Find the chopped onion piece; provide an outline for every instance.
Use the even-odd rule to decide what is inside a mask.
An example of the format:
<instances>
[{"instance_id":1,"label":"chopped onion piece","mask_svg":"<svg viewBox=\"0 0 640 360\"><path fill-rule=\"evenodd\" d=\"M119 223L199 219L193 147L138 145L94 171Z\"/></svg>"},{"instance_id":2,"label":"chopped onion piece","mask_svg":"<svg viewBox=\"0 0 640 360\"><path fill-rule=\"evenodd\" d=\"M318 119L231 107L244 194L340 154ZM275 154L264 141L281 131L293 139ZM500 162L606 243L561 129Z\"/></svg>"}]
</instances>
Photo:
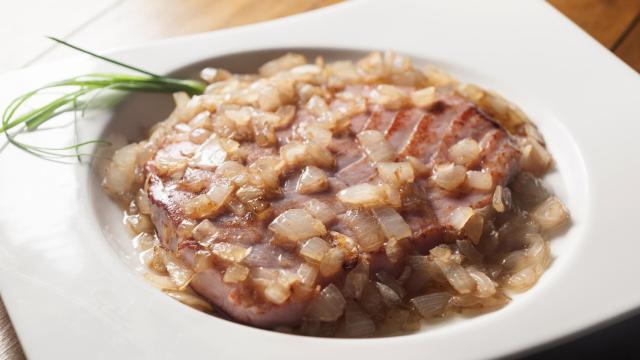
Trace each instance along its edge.
<instances>
[{"instance_id":1,"label":"chopped onion piece","mask_svg":"<svg viewBox=\"0 0 640 360\"><path fill-rule=\"evenodd\" d=\"M408 156L407 155L406 160L412 167L415 175L418 176L422 176L428 174L430 171L429 167L423 162L417 158L412 156Z\"/></svg>"},{"instance_id":2,"label":"chopped onion piece","mask_svg":"<svg viewBox=\"0 0 640 360\"><path fill-rule=\"evenodd\" d=\"M343 290L343 294L347 297L354 299L359 299L362 295L363 291L369 280L369 264L365 259L360 259L356 267L351 270L346 276Z\"/></svg>"},{"instance_id":3,"label":"chopped onion piece","mask_svg":"<svg viewBox=\"0 0 640 360\"><path fill-rule=\"evenodd\" d=\"M397 306L402 303L402 299L392 288L387 285L380 282L376 282L375 284L385 304L390 307Z\"/></svg>"},{"instance_id":4,"label":"chopped onion piece","mask_svg":"<svg viewBox=\"0 0 640 360\"><path fill-rule=\"evenodd\" d=\"M160 257L163 261L167 271L172 281L177 285L179 289L183 289L188 285L192 278L195 273L184 264L176 256L169 252L159 247L156 247L156 251Z\"/></svg>"},{"instance_id":5,"label":"chopped onion piece","mask_svg":"<svg viewBox=\"0 0 640 360\"><path fill-rule=\"evenodd\" d=\"M459 141L453 145L449 149L449 158L455 163L459 165L468 166L472 164L477 160L480 155L480 146L477 141L471 138L466 138Z\"/></svg>"},{"instance_id":6,"label":"chopped onion piece","mask_svg":"<svg viewBox=\"0 0 640 360\"><path fill-rule=\"evenodd\" d=\"M218 230L216 226L210 221L210 220L206 219L201 221L198 225L194 227L192 231L192 235L195 240L199 242L204 242L208 238L214 235Z\"/></svg>"},{"instance_id":7,"label":"chopped onion piece","mask_svg":"<svg viewBox=\"0 0 640 360\"><path fill-rule=\"evenodd\" d=\"M215 137L215 136L211 137L197 148L193 157L192 157L190 165L196 167L213 170L218 166L220 166L228 157L228 153L220 138Z\"/></svg>"},{"instance_id":8,"label":"chopped onion piece","mask_svg":"<svg viewBox=\"0 0 640 360\"><path fill-rule=\"evenodd\" d=\"M376 273L376 277L379 281L387 286L393 290L400 298L404 298L406 292L402 286L398 281L398 280L391 275L385 271L381 271Z\"/></svg>"},{"instance_id":9,"label":"chopped onion piece","mask_svg":"<svg viewBox=\"0 0 640 360\"><path fill-rule=\"evenodd\" d=\"M362 183L347 188L340 191L336 194L337 198L343 203L350 206L359 207L375 207L382 206L387 204L387 196L383 187L376 185L366 183Z\"/></svg>"},{"instance_id":10,"label":"chopped onion piece","mask_svg":"<svg viewBox=\"0 0 640 360\"><path fill-rule=\"evenodd\" d=\"M456 243L460 253L470 262L476 264L481 262L483 258L483 254L478 251L474 245L469 241L464 239L462 240L457 240Z\"/></svg>"},{"instance_id":11,"label":"chopped onion piece","mask_svg":"<svg viewBox=\"0 0 640 360\"><path fill-rule=\"evenodd\" d=\"M224 206L228 200L233 190L233 186L229 182L223 181L218 181L213 183L212 183L210 188L207 192L207 197L213 201L218 208Z\"/></svg>"},{"instance_id":12,"label":"chopped onion piece","mask_svg":"<svg viewBox=\"0 0 640 360\"><path fill-rule=\"evenodd\" d=\"M297 271L297 275L298 275L302 284L307 287L313 287L316 281L318 273L318 269L313 266L306 263L302 263L299 267Z\"/></svg>"},{"instance_id":13,"label":"chopped onion piece","mask_svg":"<svg viewBox=\"0 0 640 360\"><path fill-rule=\"evenodd\" d=\"M568 212L560 200L556 197L552 196L536 207L531 214L532 219L540 226L541 230L546 231L556 228L567 222L569 218Z\"/></svg>"},{"instance_id":14,"label":"chopped onion piece","mask_svg":"<svg viewBox=\"0 0 640 360\"><path fill-rule=\"evenodd\" d=\"M410 163L406 162L381 162L377 164L377 170L380 177L385 183L395 186L399 186L408 183L412 183L414 180L414 170Z\"/></svg>"},{"instance_id":15,"label":"chopped onion piece","mask_svg":"<svg viewBox=\"0 0 640 360\"><path fill-rule=\"evenodd\" d=\"M511 193L509 188L503 188L502 186L498 185L494 191L492 199L492 205L495 210L500 213L504 212L508 210L511 204Z\"/></svg>"},{"instance_id":16,"label":"chopped onion piece","mask_svg":"<svg viewBox=\"0 0 640 360\"><path fill-rule=\"evenodd\" d=\"M449 163L449 164L436 165L433 171L432 179L438 186L446 190L451 191L456 189L465 182L466 174L466 170L464 166Z\"/></svg>"},{"instance_id":17,"label":"chopped onion piece","mask_svg":"<svg viewBox=\"0 0 640 360\"><path fill-rule=\"evenodd\" d=\"M436 95L435 87L431 86L432 87L428 87L418 90L411 92L411 99L414 106L421 107L425 107L431 104L435 101Z\"/></svg>"},{"instance_id":18,"label":"chopped onion piece","mask_svg":"<svg viewBox=\"0 0 640 360\"><path fill-rule=\"evenodd\" d=\"M532 267L527 267L514 274L509 277L507 281L507 285L517 291L522 291L527 289L534 285L537 280L536 274Z\"/></svg>"},{"instance_id":19,"label":"chopped onion piece","mask_svg":"<svg viewBox=\"0 0 640 360\"><path fill-rule=\"evenodd\" d=\"M126 222L129 227L133 233L137 234L142 233L151 233L155 230L152 222L148 215L140 214L133 215L126 215Z\"/></svg>"},{"instance_id":20,"label":"chopped onion piece","mask_svg":"<svg viewBox=\"0 0 640 360\"><path fill-rule=\"evenodd\" d=\"M466 270L460 265L452 261L443 260L439 258L434 259L434 261L447 280L458 293L465 294L469 293L475 289L476 283Z\"/></svg>"},{"instance_id":21,"label":"chopped onion piece","mask_svg":"<svg viewBox=\"0 0 640 360\"><path fill-rule=\"evenodd\" d=\"M475 171L471 170L466 172L466 184L469 188L477 190L484 192L490 191L493 186L493 179L490 173L482 171Z\"/></svg>"},{"instance_id":22,"label":"chopped onion piece","mask_svg":"<svg viewBox=\"0 0 640 360\"><path fill-rule=\"evenodd\" d=\"M307 166L302 172L300 176L296 185L296 191L301 194L308 194L322 191L326 190L329 184L328 179L325 172L321 169L317 167L313 166Z\"/></svg>"},{"instance_id":23,"label":"chopped onion piece","mask_svg":"<svg viewBox=\"0 0 640 360\"><path fill-rule=\"evenodd\" d=\"M543 174L548 170L551 165L552 160L551 156L544 146L533 139L528 139L527 143L521 149L521 157L520 164L523 170L539 175Z\"/></svg>"},{"instance_id":24,"label":"chopped onion piece","mask_svg":"<svg viewBox=\"0 0 640 360\"><path fill-rule=\"evenodd\" d=\"M221 207L205 194L200 194L188 200L184 204L184 211L186 215L192 218L199 219L211 216Z\"/></svg>"},{"instance_id":25,"label":"chopped onion piece","mask_svg":"<svg viewBox=\"0 0 640 360\"><path fill-rule=\"evenodd\" d=\"M236 283L244 281L248 277L250 270L245 266L238 264L234 263L227 268L224 275L223 280L226 283Z\"/></svg>"},{"instance_id":26,"label":"chopped onion piece","mask_svg":"<svg viewBox=\"0 0 640 360\"><path fill-rule=\"evenodd\" d=\"M399 213L392 208L379 208L371 210L378 221L387 239L392 240L397 240L407 238L412 236L412 232L410 227Z\"/></svg>"},{"instance_id":27,"label":"chopped onion piece","mask_svg":"<svg viewBox=\"0 0 640 360\"><path fill-rule=\"evenodd\" d=\"M327 321L331 322L336 320L341 317L345 309L346 301L338 289L333 283L324 288L316 298L312 301L307 310L307 316L311 319L321 321Z\"/></svg>"},{"instance_id":28,"label":"chopped onion piece","mask_svg":"<svg viewBox=\"0 0 640 360\"><path fill-rule=\"evenodd\" d=\"M139 144L133 143L118 149L113 155L112 159L107 168L105 176L103 180L102 185L108 193L114 196L121 197L127 196L131 193L136 182L136 169L139 155L143 149Z\"/></svg>"},{"instance_id":29,"label":"chopped onion piece","mask_svg":"<svg viewBox=\"0 0 640 360\"><path fill-rule=\"evenodd\" d=\"M284 286L278 282L272 282L265 288L264 293L265 298L271 302L275 304L280 305L287 301L287 300L291 295L290 289Z\"/></svg>"},{"instance_id":30,"label":"chopped onion piece","mask_svg":"<svg viewBox=\"0 0 640 360\"><path fill-rule=\"evenodd\" d=\"M251 170L261 178L266 186L270 188L275 189L279 187L279 178L283 169L283 162L279 157L275 156L263 156L252 163L249 167L250 171Z\"/></svg>"},{"instance_id":31,"label":"chopped onion piece","mask_svg":"<svg viewBox=\"0 0 640 360\"><path fill-rule=\"evenodd\" d=\"M291 209L282 213L269 224L268 228L279 236L290 241L296 242L316 236L321 236L326 233L326 229L323 223L319 220L315 218L307 211L303 209Z\"/></svg>"},{"instance_id":32,"label":"chopped onion piece","mask_svg":"<svg viewBox=\"0 0 640 360\"><path fill-rule=\"evenodd\" d=\"M380 84L369 94L369 98L373 103L381 105L388 109L395 110L399 109L407 104L409 100L407 95L404 91L397 87L392 85Z\"/></svg>"},{"instance_id":33,"label":"chopped onion piece","mask_svg":"<svg viewBox=\"0 0 640 360\"><path fill-rule=\"evenodd\" d=\"M476 283L476 292L477 296L482 298L489 297L494 295L496 291L496 285L485 273L474 267L471 266L466 269L469 275L473 278Z\"/></svg>"},{"instance_id":34,"label":"chopped onion piece","mask_svg":"<svg viewBox=\"0 0 640 360\"><path fill-rule=\"evenodd\" d=\"M303 135L306 140L317 144L324 147L328 146L332 140L332 132L322 127L315 125L309 125L304 128Z\"/></svg>"},{"instance_id":35,"label":"chopped onion piece","mask_svg":"<svg viewBox=\"0 0 640 360\"><path fill-rule=\"evenodd\" d=\"M381 248L384 242L382 231L376 219L366 211L360 210L350 210L340 218L353 232L359 247L362 251L369 252L374 252Z\"/></svg>"},{"instance_id":36,"label":"chopped onion piece","mask_svg":"<svg viewBox=\"0 0 640 360\"><path fill-rule=\"evenodd\" d=\"M294 68L298 66L306 64L307 62L306 58L302 55L298 54L288 53L280 57L270 61L262 65L259 69L259 74L262 76L271 76L276 74L276 73Z\"/></svg>"},{"instance_id":37,"label":"chopped onion piece","mask_svg":"<svg viewBox=\"0 0 640 360\"><path fill-rule=\"evenodd\" d=\"M442 315L446 307L451 299L451 294L444 292L435 293L419 296L412 299L411 298L411 302L423 318L428 319L433 317Z\"/></svg>"},{"instance_id":38,"label":"chopped onion piece","mask_svg":"<svg viewBox=\"0 0 640 360\"><path fill-rule=\"evenodd\" d=\"M365 130L357 134L357 138L370 160L374 162L389 162L394 160L396 156L394 149L390 143L385 139L384 134L376 130Z\"/></svg>"},{"instance_id":39,"label":"chopped onion piece","mask_svg":"<svg viewBox=\"0 0 640 360\"><path fill-rule=\"evenodd\" d=\"M474 244L478 243L483 232L484 220L483 216L479 212L475 211L469 207L459 207L454 210L450 216L449 221L454 228L468 237Z\"/></svg>"},{"instance_id":40,"label":"chopped onion piece","mask_svg":"<svg viewBox=\"0 0 640 360\"><path fill-rule=\"evenodd\" d=\"M338 248L330 248L326 254L323 258L319 266L319 270L323 277L327 278L332 276L336 274L342 270L342 266L345 257L345 253L342 249Z\"/></svg>"},{"instance_id":41,"label":"chopped onion piece","mask_svg":"<svg viewBox=\"0 0 640 360\"><path fill-rule=\"evenodd\" d=\"M367 313L362 310L355 302L351 301L347 303L345 311L345 320L344 329L347 336L356 337L360 337L373 334L376 330L376 326L374 322Z\"/></svg>"},{"instance_id":42,"label":"chopped onion piece","mask_svg":"<svg viewBox=\"0 0 640 360\"><path fill-rule=\"evenodd\" d=\"M235 244L224 242L220 242L218 243L214 243L211 250L214 255L223 260L235 263L241 262L251 252L251 248L246 248L242 246Z\"/></svg>"},{"instance_id":43,"label":"chopped onion piece","mask_svg":"<svg viewBox=\"0 0 640 360\"><path fill-rule=\"evenodd\" d=\"M318 237L312 237L303 244L300 249L300 255L309 261L313 263L319 263L331 247L326 241Z\"/></svg>"},{"instance_id":44,"label":"chopped onion piece","mask_svg":"<svg viewBox=\"0 0 640 360\"><path fill-rule=\"evenodd\" d=\"M319 220L326 225L331 223L336 220L336 215L332 208L325 203L319 200L315 199L310 199L304 203L305 209L314 217Z\"/></svg>"},{"instance_id":45,"label":"chopped onion piece","mask_svg":"<svg viewBox=\"0 0 640 360\"><path fill-rule=\"evenodd\" d=\"M143 189L139 189L135 199L136 205L140 213L147 215L151 214L151 203L149 199L148 194Z\"/></svg>"},{"instance_id":46,"label":"chopped onion piece","mask_svg":"<svg viewBox=\"0 0 640 360\"><path fill-rule=\"evenodd\" d=\"M168 276L159 275L151 272L146 272L143 276L151 285L159 289L164 290L179 290L179 286L177 286L175 282Z\"/></svg>"}]
</instances>

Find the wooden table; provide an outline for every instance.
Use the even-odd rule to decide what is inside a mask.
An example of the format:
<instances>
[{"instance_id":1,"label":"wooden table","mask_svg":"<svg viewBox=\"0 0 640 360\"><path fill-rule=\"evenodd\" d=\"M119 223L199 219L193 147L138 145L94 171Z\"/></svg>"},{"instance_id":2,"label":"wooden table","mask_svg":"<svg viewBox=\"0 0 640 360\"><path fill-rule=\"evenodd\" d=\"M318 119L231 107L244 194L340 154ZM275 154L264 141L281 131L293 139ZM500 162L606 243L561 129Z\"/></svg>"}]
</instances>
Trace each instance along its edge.
<instances>
[{"instance_id":1,"label":"wooden table","mask_svg":"<svg viewBox=\"0 0 640 360\"><path fill-rule=\"evenodd\" d=\"M54 7L46 0L15 0L0 6L0 42L5 50L4 54L0 59L0 72L22 67L66 56L71 52L67 49L55 46L42 35L54 35L91 49L101 49L133 45L156 39L207 31L262 21L308 11L340 2L340 0L92 0L57 0ZM640 0L549 0L549 2L637 71L640 71ZM557 348L542 355L558 355L569 356L577 354L591 355L609 347L618 349L618 354L630 355L620 351L620 346L636 345L629 349L637 356L640 349L630 335L640 329L640 317L589 336L579 342ZM5 310L0 301L0 359L22 359L24 356ZM598 348L594 347L602 337L610 339Z\"/></svg>"}]
</instances>

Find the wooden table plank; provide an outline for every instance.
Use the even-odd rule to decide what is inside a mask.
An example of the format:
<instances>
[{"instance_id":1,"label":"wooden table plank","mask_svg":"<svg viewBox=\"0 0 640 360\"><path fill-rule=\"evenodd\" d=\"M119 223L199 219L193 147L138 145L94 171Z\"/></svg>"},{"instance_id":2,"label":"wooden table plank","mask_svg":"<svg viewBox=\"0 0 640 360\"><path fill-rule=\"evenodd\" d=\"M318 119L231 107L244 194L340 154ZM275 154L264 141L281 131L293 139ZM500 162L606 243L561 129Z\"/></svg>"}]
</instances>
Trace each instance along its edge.
<instances>
[{"instance_id":1,"label":"wooden table plank","mask_svg":"<svg viewBox=\"0 0 640 360\"><path fill-rule=\"evenodd\" d=\"M25 359L22 349L19 343L12 325L3 303L0 299L0 359L15 360L20 360Z\"/></svg>"},{"instance_id":2,"label":"wooden table plank","mask_svg":"<svg viewBox=\"0 0 640 360\"><path fill-rule=\"evenodd\" d=\"M248 0L184 0L178 3L174 0L126 0L97 20L69 37L68 40L78 45L94 49L104 49L138 44L157 39L231 27L273 19L315 9L340 2L340 0L288 0L270 1ZM55 50L38 60L46 61L67 56L73 52L59 45Z\"/></svg>"},{"instance_id":3,"label":"wooden table plank","mask_svg":"<svg viewBox=\"0 0 640 360\"><path fill-rule=\"evenodd\" d=\"M606 47L611 49L640 12L640 0L548 0L551 4L582 28Z\"/></svg>"},{"instance_id":4,"label":"wooden table plank","mask_svg":"<svg viewBox=\"0 0 640 360\"><path fill-rule=\"evenodd\" d=\"M615 54L637 71L640 72L640 16L639 14L631 29L627 33L623 40L621 41L619 46L615 50Z\"/></svg>"}]
</instances>

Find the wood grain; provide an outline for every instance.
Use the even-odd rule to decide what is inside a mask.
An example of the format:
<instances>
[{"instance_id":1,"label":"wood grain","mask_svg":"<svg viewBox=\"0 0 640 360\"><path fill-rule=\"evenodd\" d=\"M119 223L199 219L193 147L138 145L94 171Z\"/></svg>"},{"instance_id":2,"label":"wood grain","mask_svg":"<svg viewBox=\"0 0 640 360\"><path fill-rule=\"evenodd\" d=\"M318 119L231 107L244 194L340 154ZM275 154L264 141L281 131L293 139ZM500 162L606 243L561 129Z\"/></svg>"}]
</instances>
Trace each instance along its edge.
<instances>
[{"instance_id":1,"label":"wood grain","mask_svg":"<svg viewBox=\"0 0 640 360\"><path fill-rule=\"evenodd\" d=\"M24 354L15 333L10 320L3 303L0 299L0 359L20 360L25 359Z\"/></svg>"},{"instance_id":2,"label":"wood grain","mask_svg":"<svg viewBox=\"0 0 640 360\"><path fill-rule=\"evenodd\" d=\"M640 0L548 0L552 5L582 28L606 47L611 49L640 12Z\"/></svg>"},{"instance_id":3,"label":"wood grain","mask_svg":"<svg viewBox=\"0 0 640 360\"><path fill-rule=\"evenodd\" d=\"M638 15L633 25L629 30L621 41L619 45L615 50L615 54L637 71L640 72L640 15Z\"/></svg>"}]
</instances>

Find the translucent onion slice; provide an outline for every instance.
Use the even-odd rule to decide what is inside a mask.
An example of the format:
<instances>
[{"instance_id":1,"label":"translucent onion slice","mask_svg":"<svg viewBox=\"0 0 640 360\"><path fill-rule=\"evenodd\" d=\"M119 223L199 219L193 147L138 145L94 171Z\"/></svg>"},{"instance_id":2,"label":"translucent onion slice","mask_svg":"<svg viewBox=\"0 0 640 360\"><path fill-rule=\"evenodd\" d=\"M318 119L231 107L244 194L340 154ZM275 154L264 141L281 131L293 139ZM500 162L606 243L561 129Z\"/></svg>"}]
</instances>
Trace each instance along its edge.
<instances>
[{"instance_id":1,"label":"translucent onion slice","mask_svg":"<svg viewBox=\"0 0 640 360\"><path fill-rule=\"evenodd\" d=\"M213 201L215 205L219 208L225 205L229 199L229 197L233 190L233 185L226 181L217 181L212 183L210 189L206 192L207 197Z\"/></svg>"},{"instance_id":2,"label":"translucent onion slice","mask_svg":"<svg viewBox=\"0 0 640 360\"><path fill-rule=\"evenodd\" d=\"M344 222L353 232L359 247L362 251L369 252L374 252L381 248L384 242L384 237L381 229L376 219L366 211L362 210L348 210L341 218Z\"/></svg>"},{"instance_id":3,"label":"translucent onion slice","mask_svg":"<svg viewBox=\"0 0 640 360\"><path fill-rule=\"evenodd\" d=\"M314 320L332 322L341 317L344 312L346 301L337 287L333 284L328 284L312 302L307 309L307 317Z\"/></svg>"},{"instance_id":4,"label":"translucent onion slice","mask_svg":"<svg viewBox=\"0 0 640 360\"><path fill-rule=\"evenodd\" d=\"M442 315L451 298L451 295L445 292L440 292L419 296L412 299L411 298L411 302L423 318L427 319Z\"/></svg>"},{"instance_id":5,"label":"translucent onion slice","mask_svg":"<svg viewBox=\"0 0 640 360\"><path fill-rule=\"evenodd\" d=\"M486 274L475 267L471 266L466 268L469 275L473 278L476 283L476 295L479 297L484 298L492 296L496 293L496 285Z\"/></svg>"},{"instance_id":6,"label":"translucent onion slice","mask_svg":"<svg viewBox=\"0 0 640 360\"><path fill-rule=\"evenodd\" d=\"M297 182L296 187L296 191L301 194L307 194L314 193L326 190L329 184L327 176L325 172L321 169L317 167L313 166L306 166L302 172Z\"/></svg>"},{"instance_id":7,"label":"translucent onion slice","mask_svg":"<svg viewBox=\"0 0 640 360\"><path fill-rule=\"evenodd\" d=\"M259 74L262 76L271 76L276 74L276 73L294 68L298 66L306 64L307 62L306 58L302 55L298 54L288 53L280 57L270 61L262 65L259 69Z\"/></svg>"},{"instance_id":8,"label":"translucent onion slice","mask_svg":"<svg viewBox=\"0 0 640 360\"><path fill-rule=\"evenodd\" d=\"M213 243L211 250L214 255L223 260L235 263L241 262L251 252L251 248L246 248L243 246L231 243L223 242Z\"/></svg>"},{"instance_id":9,"label":"translucent onion slice","mask_svg":"<svg viewBox=\"0 0 640 360\"><path fill-rule=\"evenodd\" d=\"M324 147L328 146L331 143L333 135L331 131L319 126L315 125L309 125L304 128L303 132L303 136L305 140L312 142Z\"/></svg>"},{"instance_id":10,"label":"translucent onion slice","mask_svg":"<svg viewBox=\"0 0 640 360\"><path fill-rule=\"evenodd\" d=\"M466 166L468 166L476 162L480 154L481 150L480 146L477 141L471 138L466 138L459 141L455 144L450 147L448 151L450 159L456 164Z\"/></svg>"},{"instance_id":11,"label":"translucent onion slice","mask_svg":"<svg viewBox=\"0 0 640 360\"><path fill-rule=\"evenodd\" d=\"M200 194L186 201L183 206L185 214L190 218L199 219L211 216L219 209L219 206L210 198L205 194Z\"/></svg>"},{"instance_id":12,"label":"translucent onion slice","mask_svg":"<svg viewBox=\"0 0 640 360\"><path fill-rule=\"evenodd\" d=\"M343 291L344 296L354 299L360 299L365 288L369 280L369 263L364 259L360 259L357 265L346 275L345 280Z\"/></svg>"},{"instance_id":13,"label":"translucent onion slice","mask_svg":"<svg viewBox=\"0 0 640 360\"><path fill-rule=\"evenodd\" d=\"M556 197L552 196L536 207L531 214L532 219L540 226L541 230L546 231L552 230L560 226L569 220L569 214L567 210L560 200Z\"/></svg>"},{"instance_id":14,"label":"translucent onion slice","mask_svg":"<svg viewBox=\"0 0 640 360\"><path fill-rule=\"evenodd\" d=\"M412 183L414 180L414 170L411 164L407 162L381 162L377 164L377 168L378 174L382 181L386 183L394 186L398 186L402 185L406 183Z\"/></svg>"},{"instance_id":15,"label":"translucent onion slice","mask_svg":"<svg viewBox=\"0 0 640 360\"><path fill-rule=\"evenodd\" d=\"M469 207L459 207L454 210L450 216L449 221L452 226L466 236L475 244L478 244L483 231L484 222L484 218L479 212L475 211Z\"/></svg>"},{"instance_id":16,"label":"translucent onion slice","mask_svg":"<svg viewBox=\"0 0 640 360\"><path fill-rule=\"evenodd\" d=\"M469 188L484 192L490 191L493 187L493 179L490 173L482 171L475 171L471 170L466 173L466 184Z\"/></svg>"},{"instance_id":17,"label":"translucent onion slice","mask_svg":"<svg viewBox=\"0 0 640 360\"><path fill-rule=\"evenodd\" d=\"M147 215L151 214L151 203L149 199L148 194L143 189L139 189L135 199L136 205L140 213Z\"/></svg>"},{"instance_id":18,"label":"translucent onion slice","mask_svg":"<svg viewBox=\"0 0 640 360\"><path fill-rule=\"evenodd\" d=\"M295 242L301 241L316 236L321 236L326 233L326 229L323 223L319 220L315 218L307 211L303 209L292 209L286 211L278 216L269 224L268 228L282 238Z\"/></svg>"},{"instance_id":19,"label":"translucent onion slice","mask_svg":"<svg viewBox=\"0 0 640 360\"><path fill-rule=\"evenodd\" d=\"M511 204L511 193L509 188L504 188L499 185L495 188L492 200L492 205L495 210L500 213L504 212L510 208Z\"/></svg>"},{"instance_id":20,"label":"translucent onion slice","mask_svg":"<svg viewBox=\"0 0 640 360\"><path fill-rule=\"evenodd\" d=\"M427 175L430 171L429 167L423 162L419 159L415 157L411 156L407 156L406 161L412 166L415 176L422 176Z\"/></svg>"},{"instance_id":21,"label":"translucent onion slice","mask_svg":"<svg viewBox=\"0 0 640 360\"><path fill-rule=\"evenodd\" d=\"M404 106L410 101L407 95L404 91L397 87L392 85L380 84L369 94L369 98L373 103L381 105L388 109L395 110L399 109Z\"/></svg>"},{"instance_id":22,"label":"translucent onion slice","mask_svg":"<svg viewBox=\"0 0 640 360\"><path fill-rule=\"evenodd\" d=\"M332 208L328 205L320 200L314 199L310 199L304 203L304 208L314 217L319 220L326 225L331 223L336 220L336 215Z\"/></svg>"},{"instance_id":23,"label":"translucent onion slice","mask_svg":"<svg viewBox=\"0 0 640 360\"><path fill-rule=\"evenodd\" d=\"M219 166L227 159L229 154L222 141L216 137L211 137L197 148L194 155L191 160L190 165L196 167L213 170L218 166ZM232 139L227 141L233 141Z\"/></svg>"},{"instance_id":24,"label":"translucent onion slice","mask_svg":"<svg viewBox=\"0 0 640 360\"><path fill-rule=\"evenodd\" d=\"M346 306L345 311L345 319L344 328L346 336L357 337L361 337L373 334L376 330L376 325L369 315L364 311L354 301L349 301Z\"/></svg>"},{"instance_id":25,"label":"translucent onion slice","mask_svg":"<svg viewBox=\"0 0 640 360\"><path fill-rule=\"evenodd\" d=\"M323 258L319 266L319 270L323 277L328 278L333 276L338 273L342 270L342 266L345 258L345 253L342 249L338 248L330 248L326 254Z\"/></svg>"},{"instance_id":26,"label":"translucent onion slice","mask_svg":"<svg viewBox=\"0 0 640 360\"><path fill-rule=\"evenodd\" d=\"M387 285L380 282L374 282L379 292L382 297L383 302L389 307L398 306L402 304L402 299L392 288Z\"/></svg>"},{"instance_id":27,"label":"translucent onion slice","mask_svg":"<svg viewBox=\"0 0 640 360\"><path fill-rule=\"evenodd\" d=\"M533 139L528 139L527 143L521 149L521 155L520 164L523 170L539 175L544 174L549 168L551 166L552 160L551 156L544 146Z\"/></svg>"},{"instance_id":28,"label":"translucent onion slice","mask_svg":"<svg viewBox=\"0 0 640 360\"><path fill-rule=\"evenodd\" d=\"M300 279L300 282L305 286L310 288L314 286L318 275L318 269L315 267L306 263L302 263L297 270L297 274Z\"/></svg>"},{"instance_id":29,"label":"translucent onion slice","mask_svg":"<svg viewBox=\"0 0 640 360\"><path fill-rule=\"evenodd\" d=\"M466 176L466 168L463 166L450 163L448 164L436 165L433 171L432 178L435 183L440 187L446 190L452 191L457 189L461 185L465 182Z\"/></svg>"},{"instance_id":30,"label":"translucent onion slice","mask_svg":"<svg viewBox=\"0 0 640 360\"><path fill-rule=\"evenodd\" d=\"M264 295L267 300L275 304L280 305L287 301L287 300L291 295L290 289L284 286L278 282L272 282L264 289Z\"/></svg>"},{"instance_id":31,"label":"translucent onion slice","mask_svg":"<svg viewBox=\"0 0 640 360\"><path fill-rule=\"evenodd\" d=\"M412 232L410 227L398 212L392 208L378 208L371 210L378 221L387 239L392 240L397 240L407 238L412 236Z\"/></svg>"},{"instance_id":32,"label":"translucent onion slice","mask_svg":"<svg viewBox=\"0 0 640 360\"><path fill-rule=\"evenodd\" d=\"M425 107L429 105L435 101L436 95L435 87L427 87L422 89L414 91L410 94L413 105L419 107Z\"/></svg>"},{"instance_id":33,"label":"translucent onion slice","mask_svg":"<svg viewBox=\"0 0 640 360\"><path fill-rule=\"evenodd\" d=\"M194 227L192 231L192 235L195 240L199 242L204 242L208 238L214 235L218 230L216 226L209 220L205 219L200 222L199 224Z\"/></svg>"},{"instance_id":34,"label":"translucent onion slice","mask_svg":"<svg viewBox=\"0 0 640 360\"><path fill-rule=\"evenodd\" d=\"M304 242L299 251L300 255L304 257L308 261L314 263L318 263L323 260L323 258L328 251L331 247L326 241L318 237L312 237Z\"/></svg>"},{"instance_id":35,"label":"translucent onion slice","mask_svg":"<svg viewBox=\"0 0 640 360\"><path fill-rule=\"evenodd\" d=\"M458 293L465 294L469 293L475 289L476 283L466 270L460 265L452 261L448 261L437 258L433 261L439 268L450 284Z\"/></svg>"},{"instance_id":36,"label":"translucent onion slice","mask_svg":"<svg viewBox=\"0 0 640 360\"><path fill-rule=\"evenodd\" d=\"M404 298L406 292L398 280L391 275L385 271L381 271L376 273L376 278L382 283L386 285L392 289L400 298Z\"/></svg>"},{"instance_id":37,"label":"translucent onion slice","mask_svg":"<svg viewBox=\"0 0 640 360\"><path fill-rule=\"evenodd\" d=\"M390 162L394 160L396 156L394 149L390 143L385 139L384 134L376 130L365 130L357 134L357 138L370 160L374 162Z\"/></svg>"},{"instance_id":38,"label":"translucent onion slice","mask_svg":"<svg viewBox=\"0 0 640 360\"><path fill-rule=\"evenodd\" d=\"M179 289L183 289L188 285L192 278L195 273L183 263L176 256L169 252L159 247L156 247L156 251L160 257L163 261L167 271L172 281L177 285Z\"/></svg>"},{"instance_id":39,"label":"translucent onion slice","mask_svg":"<svg viewBox=\"0 0 640 360\"><path fill-rule=\"evenodd\" d=\"M138 143L133 143L118 149L113 155L112 159L107 168L102 184L106 191L114 196L121 197L128 195L135 189L133 187L136 182L136 168L138 163L138 159L143 149Z\"/></svg>"},{"instance_id":40,"label":"translucent onion slice","mask_svg":"<svg viewBox=\"0 0 640 360\"><path fill-rule=\"evenodd\" d=\"M384 188L380 186L366 183L354 185L340 191L336 194L337 198L344 204L355 207L377 207L387 205L387 195Z\"/></svg>"},{"instance_id":41,"label":"translucent onion slice","mask_svg":"<svg viewBox=\"0 0 640 360\"><path fill-rule=\"evenodd\" d=\"M250 270L245 266L238 264L234 263L226 269L223 279L224 283L237 283L246 280L249 274Z\"/></svg>"}]
</instances>

